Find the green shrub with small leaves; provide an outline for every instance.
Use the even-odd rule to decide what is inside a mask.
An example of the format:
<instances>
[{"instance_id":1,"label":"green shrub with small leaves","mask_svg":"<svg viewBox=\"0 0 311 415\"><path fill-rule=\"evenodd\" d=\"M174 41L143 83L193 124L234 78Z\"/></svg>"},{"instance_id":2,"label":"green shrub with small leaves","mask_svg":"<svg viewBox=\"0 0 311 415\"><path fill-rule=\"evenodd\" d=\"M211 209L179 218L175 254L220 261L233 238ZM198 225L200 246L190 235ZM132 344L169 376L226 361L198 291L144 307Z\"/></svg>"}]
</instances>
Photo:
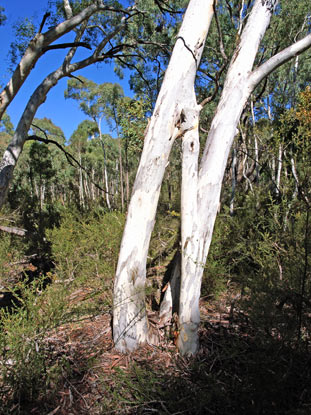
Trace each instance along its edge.
<instances>
[{"instance_id":1,"label":"green shrub with small leaves","mask_svg":"<svg viewBox=\"0 0 311 415\"><path fill-rule=\"evenodd\" d=\"M111 290L113 283L125 218L124 214L117 212L95 213L85 218L80 214L76 213L68 213L64 215L60 227L55 227L54 229L47 232L47 236L51 243L52 256L56 266L55 271L57 278L71 284L83 284L87 286L97 287L98 291L104 293L107 301L111 303Z\"/></svg>"},{"instance_id":2,"label":"green shrub with small leaves","mask_svg":"<svg viewBox=\"0 0 311 415\"><path fill-rule=\"evenodd\" d=\"M0 313L1 328L0 335L0 400L3 412L16 404L17 409L22 402L26 404L35 400L39 394L42 399L44 391L51 391L51 385L49 385L49 367L51 363L51 353L48 343L48 336L59 326L72 318L67 307L68 289L55 285L46 286L43 277L30 283L26 280L18 282L12 290L14 297L15 309L1 308Z\"/></svg>"}]
</instances>

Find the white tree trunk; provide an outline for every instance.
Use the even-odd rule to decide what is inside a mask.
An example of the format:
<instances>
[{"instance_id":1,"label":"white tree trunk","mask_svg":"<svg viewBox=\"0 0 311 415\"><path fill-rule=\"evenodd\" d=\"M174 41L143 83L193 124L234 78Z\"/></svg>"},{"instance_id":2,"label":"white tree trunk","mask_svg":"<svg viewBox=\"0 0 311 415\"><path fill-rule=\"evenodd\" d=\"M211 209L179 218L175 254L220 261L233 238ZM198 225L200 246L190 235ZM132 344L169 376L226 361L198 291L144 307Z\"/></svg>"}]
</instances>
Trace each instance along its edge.
<instances>
[{"instance_id":1,"label":"white tree trunk","mask_svg":"<svg viewBox=\"0 0 311 415\"><path fill-rule=\"evenodd\" d=\"M269 23L271 14L260 0L256 0L250 16L242 33L240 42L233 56L227 75L222 95L212 122L200 168L197 170L198 156L197 143L194 137L194 132L190 132L191 138L188 146L184 145L182 188L182 239L182 267L179 322L181 327L177 345L182 355L194 355L198 349L198 329L200 320L199 301L201 282L219 203L221 187L228 156L234 137L237 132L237 126L244 106L252 90L249 85L248 78L252 68L261 39ZM186 143L186 134L183 142Z\"/></svg>"},{"instance_id":2,"label":"white tree trunk","mask_svg":"<svg viewBox=\"0 0 311 415\"><path fill-rule=\"evenodd\" d=\"M183 166L183 180L185 184L184 194L193 195L192 203L188 200L182 210L182 229L189 229L189 234L183 234L183 258L180 307L179 319L180 323L180 334L178 340L178 346L181 354L186 355L196 354L198 346L198 335L199 309L198 302L203 272L211 240L219 203L221 187L229 152L235 135L238 131L237 127L243 108L251 93L261 80L279 66L299 53L311 46L311 35L278 53L252 72L254 62L260 42L269 24L272 13L278 0L256 0L241 36L240 41L233 55L228 71L221 98L212 122L198 173L198 183L190 178L196 176L192 168L195 162L193 158L190 158L189 167ZM184 225L187 220L193 221L192 225ZM196 196L193 189L197 187Z\"/></svg>"},{"instance_id":3,"label":"white tree trunk","mask_svg":"<svg viewBox=\"0 0 311 415\"><path fill-rule=\"evenodd\" d=\"M198 143L197 122L200 110L195 100L193 89L195 74L210 21L213 14L212 2L191 0L188 7L156 105L145 139L145 144L135 182L122 241L114 288L114 339L117 349L124 352L135 349L139 344L146 342L148 325L145 311L144 292L146 258L162 180L169 153L174 140L179 134L183 135L183 155L182 258L182 273L179 314L180 331L178 346L182 354L195 354L198 348L199 300L202 275L211 240L215 220L219 204L221 186L229 152L236 132L239 119L245 103L258 83L280 65L311 46L311 34L274 56L252 72L252 69L259 45L268 25L277 0L255 0L252 11L242 32L240 41L231 60L221 98L214 118L212 122L200 168L196 171L198 163Z\"/></svg>"},{"instance_id":4,"label":"white tree trunk","mask_svg":"<svg viewBox=\"0 0 311 415\"><path fill-rule=\"evenodd\" d=\"M182 249L181 266L181 280L179 310L179 323L180 331L177 343L179 350L183 350L186 343L189 350L196 351L198 347L198 337L197 333L200 320L199 300L200 294L202 271L201 273L202 264L197 261L198 254L197 250L201 251L200 230L200 219L198 216L198 163L200 146L198 129L200 109L196 104L192 114L194 129L186 133L183 138L182 153L182 178L181 201L181 245ZM192 277L199 275L199 278L192 279Z\"/></svg>"},{"instance_id":5,"label":"white tree trunk","mask_svg":"<svg viewBox=\"0 0 311 415\"><path fill-rule=\"evenodd\" d=\"M157 205L164 173L173 142L177 136L189 128L189 124L184 122L185 113L184 109L193 103L193 89L196 73L213 13L213 0L191 0L187 9L156 104L145 138L144 147L133 190L124 231L116 274L114 290L114 306L113 325L114 341L117 349L124 352L133 350L148 340L148 326L145 308L145 287L146 261L151 233L153 229Z\"/></svg>"},{"instance_id":6,"label":"white tree trunk","mask_svg":"<svg viewBox=\"0 0 311 415\"><path fill-rule=\"evenodd\" d=\"M279 143L278 155L277 166L277 170L275 182L276 182L276 195L279 196L280 192L281 176L283 161L283 147L281 143Z\"/></svg>"}]
</instances>

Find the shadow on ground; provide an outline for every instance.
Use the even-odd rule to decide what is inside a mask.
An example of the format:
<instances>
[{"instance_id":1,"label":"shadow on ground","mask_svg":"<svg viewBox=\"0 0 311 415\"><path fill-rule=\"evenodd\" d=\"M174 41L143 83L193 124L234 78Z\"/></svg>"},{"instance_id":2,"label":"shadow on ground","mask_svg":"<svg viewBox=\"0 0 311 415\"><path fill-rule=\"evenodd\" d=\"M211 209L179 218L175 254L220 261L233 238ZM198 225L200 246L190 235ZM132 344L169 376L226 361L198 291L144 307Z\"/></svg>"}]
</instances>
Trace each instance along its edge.
<instances>
[{"instance_id":1,"label":"shadow on ground","mask_svg":"<svg viewBox=\"0 0 311 415\"><path fill-rule=\"evenodd\" d=\"M187 360L175 356L173 368L155 367L151 359L133 363L129 371L132 384L128 384L125 378L119 386L119 390L125 390L125 398L136 402L136 406L132 409L128 406L123 408L124 413L141 414L157 413L162 414L198 414L241 415L245 414L306 415L311 413L311 354L305 350L294 350L284 346L275 340L259 339L246 333L237 333L229 328L206 325L201 332L201 349L199 354L195 359Z\"/></svg>"},{"instance_id":2,"label":"shadow on ground","mask_svg":"<svg viewBox=\"0 0 311 415\"><path fill-rule=\"evenodd\" d=\"M66 370L59 374L58 383L54 385L54 390L43 396L41 391L33 402L21 403L8 413L51 415L110 414L171 414L265 415L309 415L311 411L311 354L303 344L296 348L286 346L276 339L256 335L256 330L243 326L225 326L215 323L205 322L200 331L201 349L195 359L184 359L179 356L172 344L163 348L147 346L128 356L121 355L114 350L111 343L110 318L106 315L89 321L74 328L64 329L61 337L52 339L54 343L50 345L55 361L61 361Z\"/></svg>"}]
</instances>

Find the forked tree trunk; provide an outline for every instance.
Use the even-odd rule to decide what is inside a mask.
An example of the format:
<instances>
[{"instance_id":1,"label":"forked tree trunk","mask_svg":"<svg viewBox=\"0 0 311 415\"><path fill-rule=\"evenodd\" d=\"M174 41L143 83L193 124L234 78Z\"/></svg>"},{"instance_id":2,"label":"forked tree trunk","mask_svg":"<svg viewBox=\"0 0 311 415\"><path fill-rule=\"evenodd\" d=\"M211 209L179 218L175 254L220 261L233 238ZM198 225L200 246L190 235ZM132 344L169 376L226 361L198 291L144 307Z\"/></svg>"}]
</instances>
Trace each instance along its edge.
<instances>
[{"instance_id":1,"label":"forked tree trunk","mask_svg":"<svg viewBox=\"0 0 311 415\"><path fill-rule=\"evenodd\" d=\"M193 89L196 73L204 46L205 40L213 14L213 0L191 0L187 9L155 107L144 142L144 147L140 163L134 184L121 246L115 281L114 295L113 331L116 348L122 352L131 351L148 340L148 325L145 308L145 283L147 255L151 233L153 229L160 189L171 148L176 137L192 127L186 120L187 116L186 111L193 103Z\"/></svg>"},{"instance_id":2,"label":"forked tree trunk","mask_svg":"<svg viewBox=\"0 0 311 415\"><path fill-rule=\"evenodd\" d=\"M196 169L198 154L196 147L197 140L193 131L184 137L182 192L185 196L182 200L182 268L179 318L180 328L180 334L178 340L179 351L184 355L191 355L196 353L198 349L198 328L200 319L199 308L199 300L202 277L211 240L219 203L221 187L229 153L243 108L251 93L261 80L277 67L292 57L309 47L311 43L310 35L279 53L263 64L252 72L254 62L260 42L269 24L277 0L256 0L230 64L220 101L213 119L198 173Z\"/></svg>"},{"instance_id":3,"label":"forked tree trunk","mask_svg":"<svg viewBox=\"0 0 311 415\"><path fill-rule=\"evenodd\" d=\"M221 186L228 157L234 137L237 131L237 126L244 106L251 92L248 80L261 39L269 23L271 14L262 4L261 0L257 0L241 36L240 42L234 54L229 67L221 98L211 125L202 159L200 168L192 167L198 163L198 152L189 152L189 148L183 146L183 151L187 150L189 157L183 159L188 161L182 170L182 192L191 197L191 201L182 199L182 230L188 230L182 233L182 274L179 321L180 325L180 334L178 340L178 348L183 355L191 355L196 353L198 349L198 329L200 320L199 301L202 277L211 240L220 197Z\"/></svg>"},{"instance_id":4,"label":"forked tree trunk","mask_svg":"<svg viewBox=\"0 0 311 415\"><path fill-rule=\"evenodd\" d=\"M117 349L124 352L132 350L147 340L148 326L145 309L144 292L146 260L161 185L169 154L174 140L179 134L183 135L182 222L182 275L179 312L180 334L178 340L179 351L184 355L194 354L198 351L199 301L202 277L218 208L222 181L229 153L243 108L251 93L261 80L283 63L310 47L311 43L311 34L280 52L252 72L253 65L259 45L268 25L277 0L255 0L252 10L230 64L220 101L211 126L201 164L198 169L198 119L201 108L196 104L194 93L194 79L213 12L213 1L191 0L188 7L156 105L145 139L145 144L135 182L122 241L114 288L114 339Z\"/></svg>"}]
</instances>

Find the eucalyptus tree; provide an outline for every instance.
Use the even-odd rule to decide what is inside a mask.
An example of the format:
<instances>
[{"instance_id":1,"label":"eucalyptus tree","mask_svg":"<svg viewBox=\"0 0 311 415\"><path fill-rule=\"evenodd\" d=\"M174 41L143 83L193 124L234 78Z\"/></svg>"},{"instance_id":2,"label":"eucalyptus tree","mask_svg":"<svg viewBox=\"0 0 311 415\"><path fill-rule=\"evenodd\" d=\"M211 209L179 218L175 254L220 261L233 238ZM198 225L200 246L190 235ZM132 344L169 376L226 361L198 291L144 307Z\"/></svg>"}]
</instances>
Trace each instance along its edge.
<instances>
[{"instance_id":1,"label":"eucalyptus tree","mask_svg":"<svg viewBox=\"0 0 311 415\"><path fill-rule=\"evenodd\" d=\"M1 140L1 144L0 142L1 149L6 145L8 144L10 138L13 136L14 132L14 127L11 121L10 116L6 113L5 112L1 120L0 121L0 128Z\"/></svg>"},{"instance_id":2,"label":"eucalyptus tree","mask_svg":"<svg viewBox=\"0 0 311 415\"><path fill-rule=\"evenodd\" d=\"M171 148L175 139L189 129L193 129L191 114L197 106L195 101L194 82L197 69L203 51L205 40L213 14L213 0L192 0L189 4L169 63L155 107L154 114L150 121L144 141L144 147L133 190L121 245L114 289L114 311L113 320L114 340L117 348L122 351L134 350L139 344L146 342L148 338L148 325L145 307L144 287L145 283L147 253L154 222L161 185Z\"/></svg>"},{"instance_id":3,"label":"eucalyptus tree","mask_svg":"<svg viewBox=\"0 0 311 415\"><path fill-rule=\"evenodd\" d=\"M45 118L41 119L34 119L31 131L32 134L27 141L25 145L25 153L22 159L13 182L13 192L11 192L9 199L10 203L16 208L19 200L22 209L24 199L32 199L32 204L36 199L39 203L39 207L41 211L46 203L55 203L58 192L57 186L60 181L59 175L62 174L63 166L65 159L64 155L54 145L42 143L48 135L50 140L58 142L62 147L65 142L64 132L49 119Z\"/></svg>"},{"instance_id":4,"label":"eucalyptus tree","mask_svg":"<svg viewBox=\"0 0 311 415\"><path fill-rule=\"evenodd\" d=\"M32 94L19 121L12 141L4 153L0 166L0 207L4 202L15 166L22 151L32 121L39 106L44 102L49 91L64 77L72 77L73 73L94 63L99 62L125 59L130 55L136 54L136 47L139 41L148 40L133 36L133 31L142 26L144 20L150 13L165 9L167 14L174 13L176 8L180 7L181 0L161 5L162 1L156 2L127 0L125 7L123 2L111 0L101 0L94 2L85 2L63 0L56 2L56 10L45 14L38 29L34 30L35 36L31 39L12 76L7 85L1 93L1 101L0 114L3 113L27 78L33 67L42 55L53 49L68 49L68 53L64 52L64 58L59 67L44 78ZM70 32L72 41L55 44L51 44ZM76 55L77 49L84 49L83 58L79 60ZM47 21L52 25L45 33L44 28Z\"/></svg>"},{"instance_id":5,"label":"eucalyptus tree","mask_svg":"<svg viewBox=\"0 0 311 415\"><path fill-rule=\"evenodd\" d=\"M69 140L69 148L72 153L77 159L79 163L78 169L79 175L78 183L79 195L79 203L81 207L85 207L85 198L84 183L83 166L82 155L86 152L88 139L97 132L97 124L89 120L85 120L79 124L77 128L73 133Z\"/></svg>"},{"instance_id":6,"label":"eucalyptus tree","mask_svg":"<svg viewBox=\"0 0 311 415\"><path fill-rule=\"evenodd\" d=\"M117 117L119 125L119 130L120 136L119 145L123 144L125 167L125 194L126 206L128 205L130 192L130 187L133 182L132 177L135 173L138 166L143 146L144 133L147 126L146 114L149 109L149 104L141 100L133 99L127 97L118 100L117 111Z\"/></svg>"},{"instance_id":7,"label":"eucalyptus tree","mask_svg":"<svg viewBox=\"0 0 311 415\"><path fill-rule=\"evenodd\" d=\"M116 110L117 100L123 96L123 90L120 85L111 83L97 84L94 82L83 77L82 76L79 80L73 79L68 80L67 88L65 92L65 97L77 100L82 111L96 123L104 155L104 175L106 195L106 203L109 210L111 207L110 199L109 195L110 193L108 184L107 159L106 149L104 137L105 137L102 133L102 124L103 120L114 123L118 130L118 122L116 114ZM122 192L122 203L123 201L123 190ZM119 169L123 169L121 165Z\"/></svg>"},{"instance_id":8,"label":"eucalyptus tree","mask_svg":"<svg viewBox=\"0 0 311 415\"><path fill-rule=\"evenodd\" d=\"M173 141L179 136L182 140L183 154L182 167L181 224L181 286L180 290L178 347L182 354L194 354L198 351L199 301L202 276L212 236L213 228L219 203L221 186L229 153L243 109L255 88L273 71L311 46L311 35L303 33L304 37L281 50L256 62L261 43L277 5L278 0L257 0L253 3L248 2L249 9L242 3L237 29L236 44L226 71L225 79L220 99L210 127L202 157L199 162L199 115L208 98L198 105L194 89L195 77L213 13L213 2L191 0L182 24L145 138L144 147L134 186L121 246L115 282L114 299L114 338L117 348L122 351L132 350L148 340L148 326L145 309L144 290L147 252L154 221L161 183Z\"/></svg>"}]
</instances>

